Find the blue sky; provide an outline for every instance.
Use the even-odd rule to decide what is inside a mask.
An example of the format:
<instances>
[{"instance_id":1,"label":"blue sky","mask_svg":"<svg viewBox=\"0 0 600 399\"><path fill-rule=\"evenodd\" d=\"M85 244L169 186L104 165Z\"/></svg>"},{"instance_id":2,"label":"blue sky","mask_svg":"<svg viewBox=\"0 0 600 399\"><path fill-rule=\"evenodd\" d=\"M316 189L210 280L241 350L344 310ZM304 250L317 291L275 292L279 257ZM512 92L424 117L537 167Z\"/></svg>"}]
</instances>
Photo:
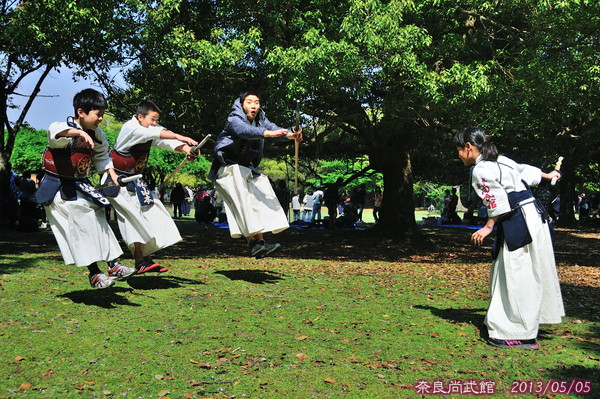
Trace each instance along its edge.
<instances>
[{"instance_id":1,"label":"blue sky","mask_svg":"<svg viewBox=\"0 0 600 399\"><path fill-rule=\"evenodd\" d=\"M53 121L64 121L69 116L73 116L72 100L75 94L86 88L92 88L102 91L93 81L79 78L77 82L74 81L72 72L66 68L61 68L60 72L52 71L42 84L40 92L34 101L25 119L30 125L37 129L42 129L46 130ZM40 74L33 74L25 79L16 91L21 94L29 95L35 86ZM27 102L27 97L19 96L14 96L12 102L16 105L22 106ZM8 110L9 121L13 122L19 117L21 110Z\"/></svg>"}]
</instances>

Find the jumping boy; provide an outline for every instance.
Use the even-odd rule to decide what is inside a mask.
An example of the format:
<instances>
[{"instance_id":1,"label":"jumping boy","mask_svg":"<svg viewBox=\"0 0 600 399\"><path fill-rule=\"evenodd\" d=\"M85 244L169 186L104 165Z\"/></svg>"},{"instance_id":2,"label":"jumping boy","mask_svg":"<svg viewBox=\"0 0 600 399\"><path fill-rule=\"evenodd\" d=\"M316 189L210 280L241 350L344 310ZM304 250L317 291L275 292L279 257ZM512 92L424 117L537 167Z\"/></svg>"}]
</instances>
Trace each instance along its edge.
<instances>
[{"instance_id":1,"label":"jumping boy","mask_svg":"<svg viewBox=\"0 0 600 399\"><path fill-rule=\"evenodd\" d=\"M172 245L182 240L181 236L168 211L142 179L127 183L127 187L111 187L106 194L117 215L118 225L122 236L133 255L138 274L149 272L167 272L167 268L152 260L151 255L159 250ZM110 155L118 173L123 176L130 176L144 173L151 146L179 152L185 152L190 160L195 159L196 155L190 154L191 146L198 145L195 140L172 132L159 125L160 110L157 105L150 101L144 100L138 106L137 111L133 118L123 125Z\"/></svg>"},{"instance_id":2,"label":"jumping boy","mask_svg":"<svg viewBox=\"0 0 600 399\"><path fill-rule=\"evenodd\" d=\"M223 196L231 238L245 237L252 257L261 258L279 248L281 244L265 242L263 234L269 232L277 233L289 228L287 218L267 177L256 170L261 160L265 138L274 138L281 137L300 142L302 138L301 133L294 133L278 126L268 120L261 108L259 96L253 92L244 92L234 102L225 127L216 140L214 151L214 159L209 177L215 181L215 188Z\"/></svg>"},{"instance_id":3,"label":"jumping boy","mask_svg":"<svg viewBox=\"0 0 600 399\"><path fill-rule=\"evenodd\" d=\"M135 269L122 265L115 259L123 253L119 244L107 221L104 208L111 206L106 198L91 185L87 179L89 168L92 162L99 173L106 172L108 177L116 182L118 177L114 171L112 162L108 154L109 145L104 132L98 126L102 121L107 102L101 93L92 89L85 89L75 95L73 101L74 117L69 117L66 122L55 122L50 125L48 133L48 145L43 156L43 168L46 172L35 195L36 202L45 207L46 214L59 247L65 263L88 267L90 286L97 288L106 288L112 286L115 280L125 278L135 273ZM109 261L108 276L101 272L96 262Z\"/></svg>"}]
</instances>

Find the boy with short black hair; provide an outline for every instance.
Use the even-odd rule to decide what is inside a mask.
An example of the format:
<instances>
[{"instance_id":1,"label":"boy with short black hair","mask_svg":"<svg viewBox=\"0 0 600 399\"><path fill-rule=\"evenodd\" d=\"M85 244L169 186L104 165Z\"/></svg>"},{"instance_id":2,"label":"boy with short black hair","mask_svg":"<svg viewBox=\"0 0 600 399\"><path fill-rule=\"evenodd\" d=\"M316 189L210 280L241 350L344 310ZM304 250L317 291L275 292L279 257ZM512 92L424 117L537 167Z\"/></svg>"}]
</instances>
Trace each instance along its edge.
<instances>
[{"instance_id":1,"label":"boy with short black hair","mask_svg":"<svg viewBox=\"0 0 600 399\"><path fill-rule=\"evenodd\" d=\"M107 104L103 94L93 89L85 89L75 95L73 101L74 117L68 117L66 122L55 122L50 125L48 132L48 145L43 156L43 167L46 172L35 195L36 202L45 207L47 217L58 244L65 263L88 267L90 285L95 288L106 288L114 285L114 280L125 278L135 273L135 269L123 266L115 259L123 253L118 242L106 219L105 208L110 206L108 200L90 184L87 178L89 169L92 162L99 173L105 172L114 182L118 180L108 153L109 145L104 132L98 127L102 120ZM98 266L99 261L109 261L108 276L101 272Z\"/></svg>"},{"instance_id":2,"label":"boy with short black hair","mask_svg":"<svg viewBox=\"0 0 600 399\"><path fill-rule=\"evenodd\" d=\"M144 180L138 179L106 195L116 211L119 228L123 238L135 258L137 273L156 272L167 272L167 268L152 260L151 255L161 249L172 245L182 240L181 236L169 213L162 203L148 187ZM123 125L115 143L111 157L118 175L129 176L144 173L151 146L178 152L185 152L190 160L197 158L189 151L198 143L189 137L180 135L166 129L158 124L161 110L152 101L144 100L138 105L136 114Z\"/></svg>"}]
</instances>

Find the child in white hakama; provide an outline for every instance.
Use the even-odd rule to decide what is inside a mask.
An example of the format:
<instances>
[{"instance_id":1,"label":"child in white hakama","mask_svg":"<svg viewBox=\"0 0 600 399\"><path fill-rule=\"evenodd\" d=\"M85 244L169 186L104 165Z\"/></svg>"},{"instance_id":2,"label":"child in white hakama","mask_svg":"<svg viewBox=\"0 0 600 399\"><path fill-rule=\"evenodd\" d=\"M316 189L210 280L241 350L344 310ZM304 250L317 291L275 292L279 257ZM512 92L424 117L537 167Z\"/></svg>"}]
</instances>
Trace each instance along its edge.
<instances>
[{"instance_id":1,"label":"child in white hakama","mask_svg":"<svg viewBox=\"0 0 600 399\"><path fill-rule=\"evenodd\" d=\"M126 278L135 273L135 269L123 266L115 259L123 253L118 242L107 221L105 210L110 205L106 198L91 185L87 179L89 167L92 161L97 171L106 173L114 182L118 179L107 151L109 147L105 134L98 126L102 120L107 104L103 95L95 90L87 89L76 94L73 101L75 118L69 117L66 122L55 122L50 125L48 132L49 144L43 155L43 167L46 172L35 195L36 202L44 206L48 220L59 247L65 263L88 267L90 285L95 288L106 288L114 285L114 281ZM101 272L97 263L104 260L109 263L108 276Z\"/></svg>"},{"instance_id":2,"label":"child in white hakama","mask_svg":"<svg viewBox=\"0 0 600 399\"><path fill-rule=\"evenodd\" d=\"M166 272L167 268L152 260L151 255L159 250L172 245L182 240L181 236L169 213L163 204L147 186L143 180L139 179L124 187L118 188L111 193L105 190L108 199L116 211L119 229L124 240L135 258L137 273L156 272ZM136 115L123 125L115 143L111 156L116 170L120 175L127 176L143 173L148 159L150 148L155 147L186 153L190 160L197 157L190 154L191 146L198 145L194 139L171 132L158 124L160 109L151 101L142 101L138 106Z\"/></svg>"},{"instance_id":3,"label":"child in white hakama","mask_svg":"<svg viewBox=\"0 0 600 399\"><path fill-rule=\"evenodd\" d=\"M535 199L528 187L538 185L542 179L561 178L558 170L546 174L536 167L516 163L511 159L498 155L496 147L488 141L484 131L478 128L467 128L460 131L454 138L459 157L465 165L474 165L472 173L472 186L487 208L488 218L486 225L472 235L472 241L480 245L497 225L497 236L494 244L490 283L491 299L485 321L489 334L488 344L502 348L538 349L537 338L539 325L559 323L565 314L556 268L549 224L543 209Z\"/></svg>"}]
</instances>

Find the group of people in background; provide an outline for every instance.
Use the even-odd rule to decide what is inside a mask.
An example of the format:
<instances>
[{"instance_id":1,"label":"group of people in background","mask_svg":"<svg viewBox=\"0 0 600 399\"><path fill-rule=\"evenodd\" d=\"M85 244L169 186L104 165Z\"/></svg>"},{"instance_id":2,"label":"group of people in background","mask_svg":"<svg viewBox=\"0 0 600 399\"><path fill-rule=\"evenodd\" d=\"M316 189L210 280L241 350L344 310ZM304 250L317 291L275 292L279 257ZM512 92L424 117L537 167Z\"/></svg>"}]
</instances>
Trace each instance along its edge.
<instances>
[{"instance_id":1,"label":"group of people in background","mask_svg":"<svg viewBox=\"0 0 600 399\"><path fill-rule=\"evenodd\" d=\"M317 224L330 228L341 227L353 227L355 223L363 221L363 214L367 201L367 189L366 184L362 183L346 192L342 192L344 180L340 177L337 181L308 189L306 194L296 191L289 201L287 196L281 193L286 192L285 182L280 181L276 190L284 210L288 210L291 204L291 217L292 223ZM383 198L382 189L376 186L371 200L373 207L373 217L376 224L378 222ZM323 218L321 210L324 205L327 209L327 215Z\"/></svg>"},{"instance_id":2,"label":"group of people in background","mask_svg":"<svg viewBox=\"0 0 600 399\"><path fill-rule=\"evenodd\" d=\"M37 189L40 180L43 173L38 171L33 173L30 171L25 171L20 175L14 172L9 164L7 170L0 177L0 197L1 205L0 222L5 223L9 228L14 229L31 232L47 227L44 209L34 202L32 197Z\"/></svg>"}]
</instances>

